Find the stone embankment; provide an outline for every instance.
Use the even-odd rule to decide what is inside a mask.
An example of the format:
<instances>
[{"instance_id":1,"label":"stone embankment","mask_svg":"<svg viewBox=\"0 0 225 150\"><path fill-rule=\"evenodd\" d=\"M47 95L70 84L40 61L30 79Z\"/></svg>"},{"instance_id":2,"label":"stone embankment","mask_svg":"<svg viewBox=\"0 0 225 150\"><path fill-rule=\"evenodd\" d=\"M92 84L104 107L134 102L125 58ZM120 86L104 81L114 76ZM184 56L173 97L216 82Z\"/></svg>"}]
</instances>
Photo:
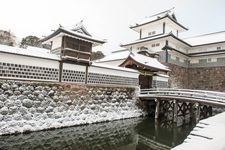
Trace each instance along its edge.
<instances>
[{"instance_id":1,"label":"stone embankment","mask_svg":"<svg viewBox=\"0 0 225 150\"><path fill-rule=\"evenodd\" d=\"M116 87L106 87L70 84L56 84L32 82L12 81L0 80L0 135L34 131L78 125L94 123L129 118L143 116L143 111L137 107L136 102L135 92L134 88Z\"/></svg>"}]
</instances>

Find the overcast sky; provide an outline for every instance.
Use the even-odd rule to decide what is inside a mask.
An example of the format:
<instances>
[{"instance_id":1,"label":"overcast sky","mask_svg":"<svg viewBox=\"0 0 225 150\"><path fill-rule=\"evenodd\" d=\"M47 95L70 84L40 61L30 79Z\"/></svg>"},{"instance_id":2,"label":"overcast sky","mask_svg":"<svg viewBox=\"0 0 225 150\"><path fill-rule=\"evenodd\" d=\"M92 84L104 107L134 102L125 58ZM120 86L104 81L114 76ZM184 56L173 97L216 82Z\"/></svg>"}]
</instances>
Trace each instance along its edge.
<instances>
[{"instance_id":1,"label":"overcast sky","mask_svg":"<svg viewBox=\"0 0 225 150\"><path fill-rule=\"evenodd\" d=\"M11 31L20 39L28 35L34 35L40 37L48 35L52 29L58 28L59 24L66 26L74 25L82 19L86 28L91 34L102 39L107 39L108 42L103 46L95 48L95 50L101 50L106 54L114 50L120 49L119 44L137 39L139 35L128 27L128 26L136 21L152 15L159 12L175 7L176 16L179 22L190 29L181 36L185 37L195 35L225 30L225 0L1 0L0 15L0 29Z\"/></svg>"}]
</instances>

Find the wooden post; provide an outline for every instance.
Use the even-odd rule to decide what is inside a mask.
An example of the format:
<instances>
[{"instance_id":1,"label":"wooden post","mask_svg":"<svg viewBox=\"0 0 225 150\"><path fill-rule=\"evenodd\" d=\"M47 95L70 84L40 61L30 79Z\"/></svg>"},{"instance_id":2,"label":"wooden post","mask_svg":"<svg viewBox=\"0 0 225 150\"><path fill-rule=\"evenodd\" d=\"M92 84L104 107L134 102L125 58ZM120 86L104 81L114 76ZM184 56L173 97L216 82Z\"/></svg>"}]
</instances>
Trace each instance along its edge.
<instances>
[{"instance_id":1,"label":"wooden post","mask_svg":"<svg viewBox=\"0 0 225 150\"><path fill-rule=\"evenodd\" d=\"M156 104L155 113L155 119L158 119L159 115L159 109L160 101L156 99L155 100Z\"/></svg>"},{"instance_id":2,"label":"wooden post","mask_svg":"<svg viewBox=\"0 0 225 150\"><path fill-rule=\"evenodd\" d=\"M189 103L189 114L191 123L193 120L194 122L194 113L193 108L194 110L193 105L193 103Z\"/></svg>"},{"instance_id":3,"label":"wooden post","mask_svg":"<svg viewBox=\"0 0 225 150\"><path fill-rule=\"evenodd\" d=\"M89 83L88 82L88 65L86 65L85 76L85 84Z\"/></svg>"},{"instance_id":4,"label":"wooden post","mask_svg":"<svg viewBox=\"0 0 225 150\"><path fill-rule=\"evenodd\" d=\"M178 128L177 130L177 124L173 124L173 130L172 128L173 134L172 146L175 147L176 146L176 142L179 137L177 134L179 134L177 132Z\"/></svg>"},{"instance_id":5,"label":"wooden post","mask_svg":"<svg viewBox=\"0 0 225 150\"><path fill-rule=\"evenodd\" d=\"M154 123L155 131L154 129L155 133L155 139L153 140L156 140L157 136L158 138L159 132L159 122L156 118Z\"/></svg>"},{"instance_id":6,"label":"wooden post","mask_svg":"<svg viewBox=\"0 0 225 150\"><path fill-rule=\"evenodd\" d=\"M198 123L200 119L200 107L199 103L196 103L195 107L196 105L196 123Z\"/></svg>"},{"instance_id":7,"label":"wooden post","mask_svg":"<svg viewBox=\"0 0 225 150\"><path fill-rule=\"evenodd\" d=\"M212 116L213 112L212 106L209 106L208 109L209 116Z\"/></svg>"},{"instance_id":8,"label":"wooden post","mask_svg":"<svg viewBox=\"0 0 225 150\"><path fill-rule=\"evenodd\" d=\"M176 123L177 121L177 114L178 108L178 104L176 100L173 100L173 122Z\"/></svg>"},{"instance_id":9,"label":"wooden post","mask_svg":"<svg viewBox=\"0 0 225 150\"><path fill-rule=\"evenodd\" d=\"M142 29L140 29L140 40L142 37Z\"/></svg>"},{"instance_id":10,"label":"wooden post","mask_svg":"<svg viewBox=\"0 0 225 150\"><path fill-rule=\"evenodd\" d=\"M63 70L63 62L61 61L59 61L59 82L62 82L62 78Z\"/></svg>"}]
</instances>

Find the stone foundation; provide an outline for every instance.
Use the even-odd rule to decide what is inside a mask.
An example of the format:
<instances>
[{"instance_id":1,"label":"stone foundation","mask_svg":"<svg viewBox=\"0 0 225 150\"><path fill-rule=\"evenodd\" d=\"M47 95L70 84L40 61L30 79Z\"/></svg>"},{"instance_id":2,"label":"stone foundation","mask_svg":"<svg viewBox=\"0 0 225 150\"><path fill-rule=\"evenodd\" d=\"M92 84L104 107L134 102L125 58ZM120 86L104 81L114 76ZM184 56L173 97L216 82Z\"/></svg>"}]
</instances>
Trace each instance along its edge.
<instances>
[{"instance_id":1,"label":"stone foundation","mask_svg":"<svg viewBox=\"0 0 225 150\"><path fill-rule=\"evenodd\" d=\"M183 88L194 89L207 90L220 91L225 92L225 67L211 67L191 68L186 68L182 67L172 64L166 64L169 68L172 71L168 73L170 77L169 80L169 87L174 88Z\"/></svg>"},{"instance_id":2,"label":"stone foundation","mask_svg":"<svg viewBox=\"0 0 225 150\"><path fill-rule=\"evenodd\" d=\"M201 68L190 68L188 72L188 78L189 78L188 86L190 89L194 89L211 90L220 91L225 92L225 67L206 67L208 68L203 67Z\"/></svg>"},{"instance_id":3,"label":"stone foundation","mask_svg":"<svg viewBox=\"0 0 225 150\"><path fill-rule=\"evenodd\" d=\"M188 69L172 64L168 64L170 63L166 64L164 64L168 66L171 71L169 73L169 83L168 81L169 87L174 88L188 88Z\"/></svg>"},{"instance_id":4,"label":"stone foundation","mask_svg":"<svg viewBox=\"0 0 225 150\"><path fill-rule=\"evenodd\" d=\"M129 118L143 116L143 111L136 106L135 88L119 87L106 87L71 84L56 84L32 82L6 81L1 79L0 84L0 135L17 133L35 131L53 128L58 128L77 125L108 121Z\"/></svg>"}]
</instances>

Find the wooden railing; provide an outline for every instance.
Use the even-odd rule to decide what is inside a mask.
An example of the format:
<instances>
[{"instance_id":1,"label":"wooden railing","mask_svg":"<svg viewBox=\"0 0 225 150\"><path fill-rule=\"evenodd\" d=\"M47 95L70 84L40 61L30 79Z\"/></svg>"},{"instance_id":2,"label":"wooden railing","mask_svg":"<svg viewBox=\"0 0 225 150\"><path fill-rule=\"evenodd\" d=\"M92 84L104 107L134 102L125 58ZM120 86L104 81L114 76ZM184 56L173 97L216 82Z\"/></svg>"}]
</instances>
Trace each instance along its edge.
<instances>
[{"instance_id":1,"label":"wooden railing","mask_svg":"<svg viewBox=\"0 0 225 150\"><path fill-rule=\"evenodd\" d=\"M150 89L141 89L138 94L139 97L142 98L163 98L180 99L187 100L204 102L209 103L221 104L225 106L225 93L221 92L212 91L200 90L183 89L165 88L154 88Z\"/></svg>"}]
</instances>

